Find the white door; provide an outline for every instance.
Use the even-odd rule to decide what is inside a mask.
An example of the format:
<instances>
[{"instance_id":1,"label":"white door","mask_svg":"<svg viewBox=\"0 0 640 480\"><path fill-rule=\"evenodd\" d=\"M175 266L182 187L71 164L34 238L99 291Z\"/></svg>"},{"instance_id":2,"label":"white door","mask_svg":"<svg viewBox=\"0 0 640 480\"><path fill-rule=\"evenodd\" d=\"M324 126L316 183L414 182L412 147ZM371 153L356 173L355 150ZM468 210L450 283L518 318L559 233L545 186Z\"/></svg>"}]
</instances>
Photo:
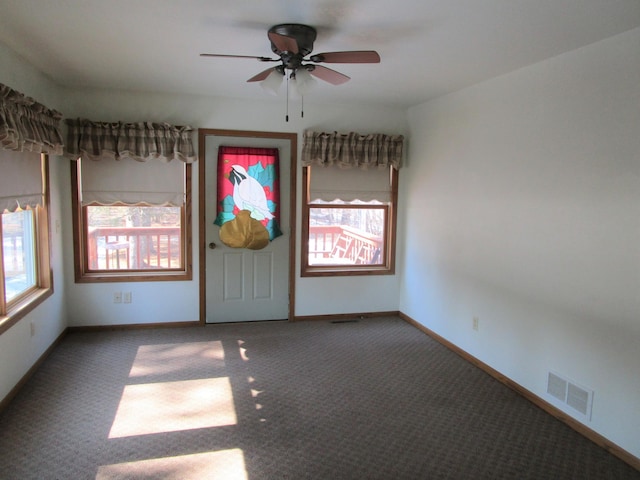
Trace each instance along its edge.
<instances>
[{"instance_id":1,"label":"white door","mask_svg":"<svg viewBox=\"0 0 640 480\"><path fill-rule=\"evenodd\" d=\"M205 301L206 323L215 323L287 319L289 314L289 276L290 194L290 173L291 141L285 138L255 138L243 136L228 136L206 135L205 140L205 187L203 192L205 204L205 245L200 247L204 249L205 263ZM261 250L228 247L219 240L220 227L214 224L217 212L217 158L219 145L279 148L281 234Z\"/></svg>"}]
</instances>

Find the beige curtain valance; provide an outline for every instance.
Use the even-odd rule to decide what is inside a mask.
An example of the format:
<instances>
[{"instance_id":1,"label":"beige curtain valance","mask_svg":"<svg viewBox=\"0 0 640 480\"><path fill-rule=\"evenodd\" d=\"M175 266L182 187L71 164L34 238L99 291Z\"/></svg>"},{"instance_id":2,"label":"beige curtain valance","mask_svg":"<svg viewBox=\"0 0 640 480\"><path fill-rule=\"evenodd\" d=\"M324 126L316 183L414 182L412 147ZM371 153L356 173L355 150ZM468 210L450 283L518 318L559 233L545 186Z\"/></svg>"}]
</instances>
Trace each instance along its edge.
<instances>
[{"instance_id":1,"label":"beige curtain valance","mask_svg":"<svg viewBox=\"0 0 640 480\"><path fill-rule=\"evenodd\" d=\"M62 155L63 151L63 142L61 133L58 126L62 117L61 113L50 109L21 93L16 91L5 85L0 84L0 145L4 149L22 152L22 151Z\"/></svg>"},{"instance_id":2,"label":"beige curtain valance","mask_svg":"<svg viewBox=\"0 0 640 480\"><path fill-rule=\"evenodd\" d=\"M376 168L393 167L398 169L401 163L404 137L400 135L370 134L360 134L352 132L347 134L306 131L304 134L302 152L302 166L319 165L327 166L334 165L341 167Z\"/></svg>"},{"instance_id":3,"label":"beige curtain valance","mask_svg":"<svg viewBox=\"0 0 640 480\"><path fill-rule=\"evenodd\" d=\"M68 127L65 155L71 159L98 160L105 158L117 159L128 158L143 162L154 159L158 159L167 162L175 159L188 163L196 162L196 156L192 141L192 128L188 126L179 127L163 123L140 122L136 123L110 122L97 122L84 119L67 119L66 123Z\"/></svg>"}]
</instances>

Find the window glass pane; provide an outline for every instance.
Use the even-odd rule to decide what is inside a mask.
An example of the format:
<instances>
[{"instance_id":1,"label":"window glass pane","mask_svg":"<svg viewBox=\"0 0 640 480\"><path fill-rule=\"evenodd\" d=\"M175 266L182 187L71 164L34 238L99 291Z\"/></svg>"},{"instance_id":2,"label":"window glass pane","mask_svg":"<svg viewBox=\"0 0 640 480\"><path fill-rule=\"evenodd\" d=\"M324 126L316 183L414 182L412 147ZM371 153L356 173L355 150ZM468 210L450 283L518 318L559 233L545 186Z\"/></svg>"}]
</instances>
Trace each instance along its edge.
<instances>
[{"instance_id":1,"label":"window glass pane","mask_svg":"<svg viewBox=\"0 0 640 480\"><path fill-rule=\"evenodd\" d=\"M4 263L5 289L6 301L10 302L36 286L37 277L36 272L36 253L34 219L34 210L20 210L15 212L2 214L2 242Z\"/></svg>"},{"instance_id":2,"label":"window glass pane","mask_svg":"<svg viewBox=\"0 0 640 480\"><path fill-rule=\"evenodd\" d=\"M158 269L181 269L183 265L181 225L181 208L166 206L87 206L86 210L87 218L87 250L89 270L135 270Z\"/></svg>"},{"instance_id":3,"label":"window glass pane","mask_svg":"<svg viewBox=\"0 0 640 480\"><path fill-rule=\"evenodd\" d=\"M384 265L384 237L386 208L364 208L332 207L326 206L309 206L309 265L328 265L332 266L345 265Z\"/></svg>"}]
</instances>

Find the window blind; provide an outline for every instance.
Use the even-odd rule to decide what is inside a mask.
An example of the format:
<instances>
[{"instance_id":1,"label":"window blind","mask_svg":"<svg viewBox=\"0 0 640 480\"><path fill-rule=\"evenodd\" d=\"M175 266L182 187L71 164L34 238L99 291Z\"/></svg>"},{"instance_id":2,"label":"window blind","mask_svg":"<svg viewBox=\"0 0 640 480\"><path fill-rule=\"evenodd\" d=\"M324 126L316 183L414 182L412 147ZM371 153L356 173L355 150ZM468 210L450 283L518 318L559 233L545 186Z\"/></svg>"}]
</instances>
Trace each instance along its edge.
<instances>
[{"instance_id":1,"label":"window blind","mask_svg":"<svg viewBox=\"0 0 640 480\"><path fill-rule=\"evenodd\" d=\"M136 161L127 157L118 160L111 158L103 158L97 161L89 160L81 160L81 196L82 206L94 203L102 205L111 205L119 203L130 205L142 203L157 206L183 206L185 194L184 181L184 174L185 164L180 161L163 162L158 160L143 162Z\"/></svg>"},{"instance_id":2,"label":"window blind","mask_svg":"<svg viewBox=\"0 0 640 480\"><path fill-rule=\"evenodd\" d=\"M358 201L366 203L378 202L387 203L391 201L391 195L390 172L389 168L376 168L364 170L359 168L342 168L335 165L327 167L315 166L310 167L310 202L315 203L329 203L339 200L346 203Z\"/></svg>"},{"instance_id":3,"label":"window blind","mask_svg":"<svg viewBox=\"0 0 640 480\"><path fill-rule=\"evenodd\" d=\"M23 151L23 152L0 149L0 212L8 211L13 212L19 209L34 208L38 205L42 205L43 197L42 168L40 153Z\"/></svg>"}]
</instances>

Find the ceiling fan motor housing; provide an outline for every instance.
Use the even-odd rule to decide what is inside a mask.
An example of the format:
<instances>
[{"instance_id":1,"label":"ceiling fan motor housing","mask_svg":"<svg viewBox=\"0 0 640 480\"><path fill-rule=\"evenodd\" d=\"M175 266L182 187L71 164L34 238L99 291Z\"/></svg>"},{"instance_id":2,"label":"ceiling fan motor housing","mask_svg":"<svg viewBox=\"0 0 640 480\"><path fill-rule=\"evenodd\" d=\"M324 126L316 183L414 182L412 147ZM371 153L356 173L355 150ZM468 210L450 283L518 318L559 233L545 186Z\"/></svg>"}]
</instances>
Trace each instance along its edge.
<instances>
[{"instance_id":1,"label":"ceiling fan motor housing","mask_svg":"<svg viewBox=\"0 0 640 480\"><path fill-rule=\"evenodd\" d=\"M300 67L304 57L310 54L313 49L313 44L317 36L317 31L312 27L301 24L279 24L270 28L268 32L292 38L296 41L298 52L284 52L277 47L272 40L271 44L271 48L273 52L281 57L285 68L294 70Z\"/></svg>"}]
</instances>

